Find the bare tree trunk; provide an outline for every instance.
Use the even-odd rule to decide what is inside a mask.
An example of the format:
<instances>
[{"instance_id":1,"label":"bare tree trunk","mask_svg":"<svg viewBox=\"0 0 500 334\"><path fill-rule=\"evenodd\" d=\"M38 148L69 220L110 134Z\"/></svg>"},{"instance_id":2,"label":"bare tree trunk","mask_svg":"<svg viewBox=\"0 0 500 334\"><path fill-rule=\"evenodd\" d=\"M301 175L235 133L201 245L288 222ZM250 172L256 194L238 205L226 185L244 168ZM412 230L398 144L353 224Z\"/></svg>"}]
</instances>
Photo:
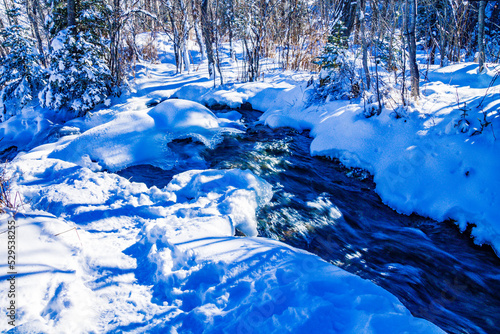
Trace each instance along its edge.
<instances>
[{"instance_id":1,"label":"bare tree trunk","mask_svg":"<svg viewBox=\"0 0 500 334\"><path fill-rule=\"evenodd\" d=\"M252 80L250 81L255 81L258 79L260 72L260 67L261 43L261 39L257 37L256 41L256 45L254 46L253 53L254 61L253 59L254 67L254 72L252 76Z\"/></svg>"},{"instance_id":2,"label":"bare tree trunk","mask_svg":"<svg viewBox=\"0 0 500 334\"><path fill-rule=\"evenodd\" d=\"M285 32L285 44L284 42L286 52L285 53L284 65L283 67L285 70L289 68L290 60L290 50L292 46L291 45L291 36L292 34L291 29L293 22L293 17L291 11L293 11L293 7L291 5L289 11L289 13L287 13L287 22L286 26L287 28Z\"/></svg>"},{"instance_id":3,"label":"bare tree trunk","mask_svg":"<svg viewBox=\"0 0 500 334\"><path fill-rule=\"evenodd\" d=\"M110 33L110 56L109 65L114 86L119 87L121 83L122 76L120 64L119 53L119 48L121 28L120 15L121 17L121 7L120 0L113 0L113 9L111 26Z\"/></svg>"},{"instance_id":4,"label":"bare tree trunk","mask_svg":"<svg viewBox=\"0 0 500 334\"><path fill-rule=\"evenodd\" d=\"M220 83L222 85L224 84L222 71L221 69L220 52L219 54L220 44L219 46L220 38L220 26L216 24L216 30L214 34L215 48L216 63L217 69L219 73ZM216 1L216 7L215 11L216 15L219 15L219 11L218 9L219 5L219 1L217 0ZM221 22L219 21L216 16L215 21L216 22Z\"/></svg>"},{"instance_id":5,"label":"bare tree trunk","mask_svg":"<svg viewBox=\"0 0 500 334\"><path fill-rule=\"evenodd\" d=\"M200 33L199 28L198 8L197 8L195 0L191 0L192 13L193 21L193 25L195 33L196 40L200 50L202 60L206 59L206 56L204 47L202 41L202 37Z\"/></svg>"},{"instance_id":6,"label":"bare tree trunk","mask_svg":"<svg viewBox=\"0 0 500 334\"><path fill-rule=\"evenodd\" d=\"M403 107L407 105L406 92L406 52L403 48L402 53L403 53L402 72L402 76L401 95Z\"/></svg>"},{"instance_id":7,"label":"bare tree trunk","mask_svg":"<svg viewBox=\"0 0 500 334\"><path fill-rule=\"evenodd\" d=\"M366 82L366 90L370 90L371 81L370 74L368 66L368 56L366 36L365 22L365 18L366 0L360 0L359 16L360 32L362 52L362 57L363 69L365 74Z\"/></svg>"},{"instance_id":8,"label":"bare tree trunk","mask_svg":"<svg viewBox=\"0 0 500 334\"><path fill-rule=\"evenodd\" d=\"M10 15L7 15L7 18L9 26L12 26L13 24L17 24L17 22L12 22L12 19ZM13 8L8 4L6 0L3 0L5 8L5 10L9 10Z\"/></svg>"},{"instance_id":9,"label":"bare tree trunk","mask_svg":"<svg viewBox=\"0 0 500 334\"><path fill-rule=\"evenodd\" d=\"M482 0L479 4L478 23L478 51L479 55L478 59L479 67L479 72L483 71L485 59L484 43L484 39L485 17L485 13L486 1Z\"/></svg>"},{"instance_id":10,"label":"bare tree trunk","mask_svg":"<svg viewBox=\"0 0 500 334\"><path fill-rule=\"evenodd\" d=\"M180 36L181 40L182 49L181 51L183 55L184 69L189 72L190 70L190 63L188 47L187 42L188 44L189 34L188 17L187 8L183 0L178 0L179 2L180 8L182 15L183 22L182 31L182 36Z\"/></svg>"},{"instance_id":11,"label":"bare tree trunk","mask_svg":"<svg viewBox=\"0 0 500 334\"><path fill-rule=\"evenodd\" d=\"M1 58L6 57L7 53L3 46L2 46L0 42L0 56L3 57ZM2 19L0 17L0 29L2 29L2 31L5 27L4 28L4 23Z\"/></svg>"},{"instance_id":12,"label":"bare tree trunk","mask_svg":"<svg viewBox=\"0 0 500 334\"><path fill-rule=\"evenodd\" d=\"M31 0L26 0L26 8L28 16L29 19L32 26L33 31L37 41L38 50L41 57L42 62L43 66L47 67L46 66L46 62L45 55L43 48L43 45L39 30L38 23L37 19L36 6L32 5Z\"/></svg>"},{"instance_id":13,"label":"bare tree trunk","mask_svg":"<svg viewBox=\"0 0 500 334\"><path fill-rule=\"evenodd\" d=\"M342 15L342 20L346 28L346 36L350 35L354 27L355 20L357 11L359 10L358 7L358 3L357 1L345 0L343 4Z\"/></svg>"},{"instance_id":14,"label":"bare tree trunk","mask_svg":"<svg viewBox=\"0 0 500 334\"><path fill-rule=\"evenodd\" d=\"M33 5L36 10L36 15L38 15L38 20L39 18L40 22L44 22L44 18L48 15L43 10L47 8L42 8L42 7L39 0L33 0ZM50 34L49 29L44 29L42 24L42 31L44 35L46 41L50 40L49 36ZM48 53L50 54L52 50L51 43L48 43L47 48L48 46ZM35 20L37 20L36 16L35 15Z\"/></svg>"},{"instance_id":15,"label":"bare tree trunk","mask_svg":"<svg viewBox=\"0 0 500 334\"><path fill-rule=\"evenodd\" d=\"M244 48L246 52L247 56L248 63L247 66L247 77L250 82L253 82L255 78L256 69L255 68L254 58L254 54L253 50L249 48L248 42L246 38L243 39L244 44Z\"/></svg>"},{"instance_id":16,"label":"bare tree trunk","mask_svg":"<svg viewBox=\"0 0 500 334\"><path fill-rule=\"evenodd\" d=\"M182 45L183 45L182 49L184 68L184 70L188 72L190 71L190 64L189 51L187 45L187 40L184 40Z\"/></svg>"},{"instance_id":17,"label":"bare tree trunk","mask_svg":"<svg viewBox=\"0 0 500 334\"><path fill-rule=\"evenodd\" d=\"M152 19L148 16L147 16L143 19L144 21L144 23L146 30L152 30ZM151 0L144 0L144 8L147 12L151 13L152 6L151 5Z\"/></svg>"},{"instance_id":18,"label":"bare tree trunk","mask_svg":"<svg viewBox=\"0 0 500 334\"><path fill-rule=\"evenodd\" d=\"M230 49L230 57L231 59L235 59L235 54L233 42L234 38L234 31L233 33L235 16L234 7L234 0L229 0L229 5L227 17L226 16L228 29L228 34Z\"/></svg>"},{"instance_id":19,"label":"bare tree trunk","mask_svg":"<svg viewBox=\"0 0 500 334\"><path fill-rule=\"evenodd\" d=\"M378 53L379 52L375 51L375 77L376 75L375 80L377 97L378 105L377 115L380 115L382 111L382 106L380 88L379 83L378 64Z\"/></svg>"},{"instance_id":20,"label":"bare tree trunk","mask_svg":"<svg viewBox=\"0 0 500 334\"><path fill-rule=\"evenodd\" d=\"M231 24L230 23L228 31L229 37L228 35L230 47L230 57L231 59L235 59L235 53L233 43L233 38L234 40L233 33L233 28Z\"/></svg>"},{"instance_id":21,"label":"bare tree trunk","mask_svg":"<svg viewBox=\"0 0 500 334\"><path fill-rule=\"evenodd\" d=\"M68 25L73 33L76 33L75 24L76 26L76 7L75 0L67 0L67 15Z\"/></svg>"},{"instance_id":22,"label":"bare tree trunk","mask_svg":"<svg viewBox=\"0 0 500 334\"><path fill-rule=\"evenodd\" d=\"M202 28L203 36L204 37L207 56L208 62L208 70L210 76L215 75L214 64L213 39L213 31L212 27L213 21L211 20L212 16L209 10L209 0L202 0L201 7Z\"/></svg>"},{"instance_id":23,"label":"bare tree trunk","mask_svg":"<svg viewBox=\"0 0 500 334\"><path fill-rule=\"evenodd\" d=\"M437 44L433 41L432 40L432 44L429 56L428 64L430 65L434 65L435 61L436 45Z\"/></svg>"},{"instance_id":24,"label":"bare tree trunk","mask_svg":"<svg viewBox=\"0 0 500 334\"><path fill-rule=\"evenodd\" d=\"M408 40L409 57L409 61L411 78L411 93L414 98L419 98L419 72L418 65L416 59L416 20L417 4L417 0L406 0L407 26L406 32Z\"/></svg>"},{"instance_id":25,"label":"bare tree trunk","mask_svg":"<svg viewBox=\"0 0 500 334\"><path fill-rule=\"evenodd\" d=\"M176 66L176 73L181 73L182 71L182 60L180 48L180 38L178 30L175 24L174 14L173 13L173 9L171 9L169 13L169 18L171 26L173 38L174 53Z\"/></svg>"},{"instance_id":26,"label":"bare tree trunk","mask_svg":"<svg viewBox=\"0 0 500 334\"><path fill-rule=\"evenodd\" d=\"M394 1L390 1L388 9L390 14L388 15L387 20L389 24L389 44L387 52L388 52L387 68L395 73L397 72L397 66L395 62L394 51L394 42L396 34L396 19L397 15L396 10L396 5Z\"/></svg>"},{"instance_id":27,"label":"bare tree trunk","mask_svg":"<svg viewBox=\"0 0 500 334\"><path fill-rule=\"evenodd\" d=\"M441 29L440 36L440 67L443 67L444 65L446 53L446 40L445 33L443 29Z\"/></svg>"}]
</instances>

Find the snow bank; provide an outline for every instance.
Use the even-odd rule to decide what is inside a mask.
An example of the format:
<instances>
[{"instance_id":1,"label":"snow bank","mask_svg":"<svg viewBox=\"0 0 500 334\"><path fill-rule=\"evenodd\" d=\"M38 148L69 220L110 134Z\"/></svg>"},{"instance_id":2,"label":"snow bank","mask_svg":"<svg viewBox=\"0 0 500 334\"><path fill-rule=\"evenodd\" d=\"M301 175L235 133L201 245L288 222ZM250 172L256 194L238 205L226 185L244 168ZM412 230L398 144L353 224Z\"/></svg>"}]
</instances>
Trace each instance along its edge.
<instances>
[{"instance_id":1,"label":"snow bank","mask_svg":"<svg viewBox=\"0 0 500 334\"><path fill-rule=\"evenodd\" d=\"M178 175L163 189L130 182L122 177L105 172L98 172L54 158L32 158L28 154L19 157L7 167L14 180L13 189L32 200L23 215L17 215L19 230L19 259L23 276L18 276L18 332L158 332L199 333L203 332L280 333L284 330L296 333L321 332L356 333L443 333L438 328L426 321L412 317L408 310L391 294L370 282L348 273L306 252L298 250L276 241L260 238L233 236L235 227L255 236L256 229L255 210L270 201L272 194L271 186L249 171L233 170L211 170L189 171ZM1 322L0 330L7 330L7 322ZM7 293L3 284L0 293ZM33 206L45 211L33 211ZM3 248L0 256L6 256Z\"/></svg>"},{"instance_id":2,"label":"snow bank","mask_svg":"<svg viewBox=\"0 0 500 334\"><path fill-rule=\"evenodd\" d=\"M480 74L478 74L478 66L474 63L458 63L460 64L455 64L441 68L439 68L429 72L428 78L430 82L440 82L449 86L468 87L478 89L484 89L488 88L495 74L495 68L489 68L486 66L485 70Z\"/></svg>"},{"instance_id":3,"label":"snow bank","mask_svg":"<svg viewBox=\"0 0 500 334\"><path fill-rule=\"evenodd\" d=\"M41 143L41 140L36 140L36 136L43 136L45 138L50 135L50 130L51 122L43 117L32 108L25 108L18 114L10 118L6 121L0 123L0 138L2 138L0 142L0 154L8 153L8 151L15 147L17 152L18 150L27 146L31 148Z\"/></svg>"},{"instance_id":4,"label":"snow bank","mask_svg":"<svg viewBox=\"0 0 500 334\"><path fill-rule=\"evenodd\" d=\"M214 237L189 241L178 248L168 244L146 244L150 251L145 257L157 267L154 280L156 296L159 302L177 303L182 311L172 321L171 325L159 324L148 327L149 331L170 329L173 325L179 332L194 333L230 332L235 333L281 333L285 331L296 333L322 332L349 333L443 333L438 328L425 321L411 317L408 311L392 296L372 283L350 274L323 261L313 255L293 249L281 243L267 239L255 238ZM176 282L176 289L171 289L171 282ZM194 249L195 253L188 253Z\"/></svg>"},{"instance_id":5,"label":"snow bank","mask_svg":"<svg viewBox=\"0 0 500 334\"><path fill-rule=\"evenodd\" d=\"M167 145L171 141L175 139L192 138L211 148L222 140L222 132L238 132L236 123L231 127L231 123L224 121L224 127L219 126L218 119L212 112L205 107L195 102L177 99L162 102L151 110L145 109L124 112L114 115L110 121L90 129L74 139L69 143L56 149L47 156L75 163L90 168L97 168L102 167L112 171L120 170L128 166L140 164L149 164L165 169L171 169L177 158Z\"/></svg>"},{"instance_id":6,"label":"snow bank","mask_svg":"<svg viewBox=\"0 0 500 334\"><path fill-rule=\"evenodd\" d=\"M275 101L279 95L295 87L288 82L279 82L267 83L261 82L237 84L228 84L222 87L211 88L209 83L201 84L186 84L171 95L175 97L195 101L208 106L220 105L227 106L231 108L238 108L245 103L250 103L253 109L263 111L267 110L269 104Z\"/></svg>"},{"instance_id":7,"label":"snow bank","mask_svg":"<svg viewBox=\"0 0 500 334\"><path fill-rule=\"evenodd\" d=\"M148 112L148 115L154 119L155 125L158 129L161 129L174 132L190 132L193 128L206 129L212 129L218 127L217 117L207 108L195 102L184 100L168 100L161 103Z\"/></svg>"}]
</instances>

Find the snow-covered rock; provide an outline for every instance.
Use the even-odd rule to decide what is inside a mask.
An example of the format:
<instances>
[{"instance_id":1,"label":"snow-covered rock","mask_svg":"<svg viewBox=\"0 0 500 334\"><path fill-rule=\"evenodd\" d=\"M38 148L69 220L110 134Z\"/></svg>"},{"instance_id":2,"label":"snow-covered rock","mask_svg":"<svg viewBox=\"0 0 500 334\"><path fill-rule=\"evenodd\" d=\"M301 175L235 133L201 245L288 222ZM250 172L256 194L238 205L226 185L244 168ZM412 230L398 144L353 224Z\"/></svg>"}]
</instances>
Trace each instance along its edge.
<instances>
[{"instance_id":1,"label":"snow-covered rock","mask_svg":"<svg viewBox=\"0 0 500 334\"><path fill-rule=\"evenodd\" d=\"M212 148L222 140L221 132L240 132L228 122L224 123L225 127L219 126L218 119L211 111L198 103L179 99L172 99L161 103L150 110L146 109L134 110L116 114L111 120L101 125L91 128L65 145L56 148L48 157L55 158L76 163L82 166L90 167L89 160L108 170L115 171L132 165L145 164L153 165L166 169L170 169L176 158L172 156L168 145L173 139L188 138L193 138Z\"/></svg>"},{"instance_id":2,"label":"snow-covered rock","mask_svg":"<svg viewBox=\"0 0 500 334\"><path fill-rule=\"evenodd\" d=\"M152 117L157 128L160 129L173 132L190 132L195 128L212 129L218 127L217 117L207 108L198 103L186 100L175 99L164 101L148 112L148 115Z\"/></svg>"}]
</instances>

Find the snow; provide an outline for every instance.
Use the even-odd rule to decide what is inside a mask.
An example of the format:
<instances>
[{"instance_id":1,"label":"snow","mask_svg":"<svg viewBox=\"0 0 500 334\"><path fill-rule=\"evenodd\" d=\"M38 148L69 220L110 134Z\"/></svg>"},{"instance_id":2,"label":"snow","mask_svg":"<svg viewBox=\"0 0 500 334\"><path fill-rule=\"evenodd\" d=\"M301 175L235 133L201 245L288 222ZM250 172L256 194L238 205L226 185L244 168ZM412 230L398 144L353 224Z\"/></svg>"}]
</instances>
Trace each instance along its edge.
<instances>
[{"instance_id":1,"label":"snow","mask_svg":"<svg viewBox=\"0 0 500 334\"><path fill-rule=\"evenodd\" d=\"M173 180L168 184L167 189L175 192L178 201L195 201L199 199L200 194L206 194L210 199L210 207L215 206L219 212L227 216L233 226L229 235L234 235L236 227L247 236L257 236L257 222L255 216L255 210L260 206L267 204L271 199L273 194L271 185L259 179L251 173L247 171L231 170L223 172L215 170L209 170L203 171L191 170L175 176ZM214 189L225 189L225 194L221 197L214 192Z\"/></svg>"},{"instance_id":2,"label":"snow","mask_svg":"<svg viewBox=\"0 0 500 334\"><path fill-rule=\"evenodd\" d=\"M156 126L165 129L170 129L173 131L189 131L190 128L194 127L198 127L206 129L218 128L217 117L207 108L197 103L186 100L168 100L161 103L150 111L148 113L154 120Z\"/></svg>"},{"instance_id":3,"label":"snow","mask_svg":"<svg viewBox=\"0 0 500 334\"><path fill-rule=\"evenodd\" d=\"M230 122L224 122L224 127L219 126L218 119L209 109L195 102L178 99L164 101L150 110L146 108L116 114L111 120L99 126L93 127L70 142L55 149L47 156L77 163L82 166L89 166L89 160L98 164L97 169L104 168L112 171L116 171L132 165L143 164L150 164L165 169L171 169L176 158L171 154L167 144L175 139L186 138L193 138L212 148L223 139L221 134L226 132L240 132L235 124L232 128Z\"/></svg>"},{"instance_id":4,"label":"snow","mask_svg":"<svg viewBox=\"0 0 500 334\"><path fill-rule=\"evenodd\" d=\"M9 166L9 172L16 179L15 190L32 200L16 218L19 232L18 262L24 276L18 278L18 332L112 332L121 331L144 332L280 332L284 329L299 333L315 330L328 330L346 333L370 332L377 333L442 333L439 329L426 321L412 317L394 296L370 282L348 273L311 254L272 240L256 237L234 237L234 228L239 229L250 235L256 235L255 210L270 201L272 190L268 183L248 171L236 170L192 170L176 175L164 190L131 182L115 174L96 171L57 159L48 158L34 159L28 153L15 159ZM6 322L2 322L0 330L8 330Z\"/></svg>"},{"instance_id":5,"label":"snow","mask_svg":"<svg viewBox=\"0 0 500 334\"><path fill-rule=\"evenodd\" d=\"M160 64L142 62L135 73L133 89L119 98L115 97L88 116L60 124L47 110L43 117L33 118L41 109L28 109L1 124L2 150L14 144L20 152L5 168L12 181L12 191L26 200L16 216L18 227L18 307L17 332L74 333L102 332L233 333L331 332L342 333L443 333L434 324L415 317L390 293L366 280L349 273L309 253L257 235L256 211L270 202L273 193L270 184L247 170L189 170L176 176L162 189L132 182L111 172L133 165L150 164L169 170L179 158L167 145L175 140L189 138L215 148L224 134L242 132L241 115L234 111L214 114L203 105L219 104L238 107L247 102L264 113L261 121L272 127L287 126L312 132L311 154L338 158L348 166L365 168L373 174L379 195L391 206L403 213L417 212L438 219L456 218L463 229L467 221L478 225L471 231L477 242L488 242L500 250L498 206L498 147L489 127L478 137L460 133L453 125L460 117L455 95L475 109L492 73L481 74L485 82L469 84L476 76L473 66L453 65L449 73L433 68L428 77L434 80L422 87L425 96L409 110L408 118L396 119L388 108L378 117L363 118L363 103L335 102L307 105L309 73L272 71L272 64L264 64L265 82L237 83L238 71L230 60L224 70L228 84L214 88L205 64L197 71L176 75L171 61L171 45L159 39ZM489 90L483 105L497 129L495 87ZM332 218L343 214L322 198L307 204L312 208L329 207ZM145 105L151 100L171 98L150 109ZM4 321L0 323L0 331L12 330ZM0 285L0 295L6 296L6 285ZM5 213L0 221L2 231L7 220ZM471 130L479 124L471 116ZM236 229L247 237L235 237ZM196 160L196 151L186 153ZM3 247L0 257L7 258ZM456 71L462 76L450 78Z\"/></svg>"}]
</instances>

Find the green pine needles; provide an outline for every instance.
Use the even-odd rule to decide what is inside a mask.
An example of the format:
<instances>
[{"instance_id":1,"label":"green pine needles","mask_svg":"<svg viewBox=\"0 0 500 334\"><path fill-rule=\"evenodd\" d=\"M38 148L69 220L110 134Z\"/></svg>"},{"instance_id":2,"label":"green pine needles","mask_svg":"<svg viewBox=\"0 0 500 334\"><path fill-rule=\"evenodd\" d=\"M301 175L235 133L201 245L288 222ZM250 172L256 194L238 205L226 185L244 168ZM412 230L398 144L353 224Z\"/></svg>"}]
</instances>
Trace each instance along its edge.
<instances>
[{"instance_id":1,"label":"green pine needles","mask_svg":"<svg viewBox=\"0 0 500 334\"><path fill-rule=\"evenodd\" d=\"M50 74L48 83L39 95L41 106L56 110L66 108L75 116L79 116L83 115L98 104L102 102L110 95L112 83L111 74L106 62L100 56L98 50L93 43L88 42L89 37L82 32L75 35L71 34L68 30L62 30L57 38L59 41L59 48L54 50L49 70Z\"/></svg>"},{"instance_id":2,"label":"green pine needles","mask_svg":"<svg viewBox=\"0 0 500 334\"><path fill-rule=\"evenodd\" d=\"M357 97L360 93L360 89L359 76L355 69L354 60L348 49L349 44L348 42L347 29L341 21L337 21L332 28L322 54L316 63L322 67L319 76L319 83L317 87L317 97L324 99L328 98L339 99L348 99Z\"/></svg>"},{"instance_id":3,"label":"green pine needles","mask_svg":"<svg viewBox=\"0 0 500 334\"><path fill-rule=\"evenodd\" d=\"M39 55L36 51L33 40L29 35L28 30L20 24L20 8L14 5L13 8L7 11L7 15L13 24L4 28L0 32L2 39L2 47L10 52L0 59L0 93L3 110L2 120L5 120L9 115L14 114L17 109L26 105L32 100L36 93L45 83L45 74L40 64L41 60Z\"/></svg>"},{"instance_id":4,"label":"green pine needles","mask_svg":"<svg viewBox=\"0 0 500 334\"><path fill-rule=\"evenodd\" d=\"M317 62L321 67L323 69L329 70L341 68L345 61L346 52L348 48L348 40L346 34L347 29L340 20L332 27L331 33L328 37L327 42L324 48L323 53L319 58L318 56L319 61Z\"/></svg>"}]
</instances>

